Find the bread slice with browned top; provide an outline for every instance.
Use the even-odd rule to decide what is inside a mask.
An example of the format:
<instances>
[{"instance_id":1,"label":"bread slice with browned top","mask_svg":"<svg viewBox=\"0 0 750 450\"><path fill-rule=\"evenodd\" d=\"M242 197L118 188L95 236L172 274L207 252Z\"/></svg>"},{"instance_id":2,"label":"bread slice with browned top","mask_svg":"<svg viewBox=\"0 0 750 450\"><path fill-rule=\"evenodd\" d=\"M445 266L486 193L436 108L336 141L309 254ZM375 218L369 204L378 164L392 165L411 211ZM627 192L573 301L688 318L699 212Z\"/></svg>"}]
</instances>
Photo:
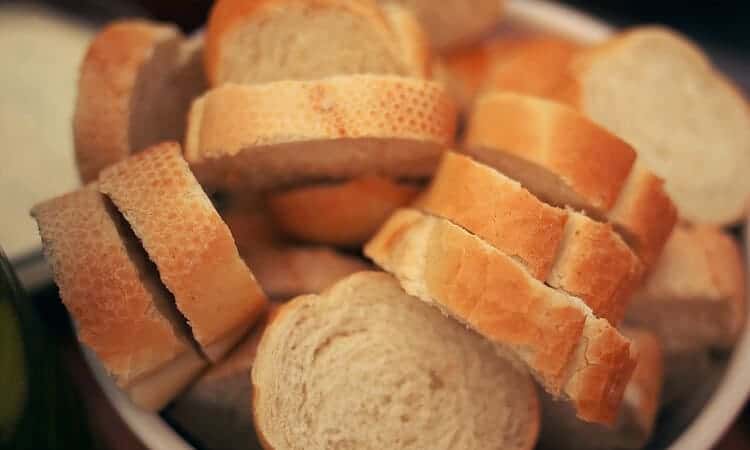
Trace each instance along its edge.
<instances>
[{"instance_id":1,"label":"bread slice with browned top","mask_svg":"<svg viewBox=\"0 0 750 450\"><path fill-rule=\"evenodd\" d=\"M594 123L572 108L551 101L509 92L492 92L484 95L477 100L469 122L465 142L465 151L479 160L496 168L520 182L533 193L551 204L585 210L597 219L611 221L643 261L647 269L655 262L677 219L676 208L663 188L663 182L645 167L637 157L635 150L625 142Z\"/></svg>"},{"instance_id":2,"label":"bread slice with browned top","mask_svg":"<svg viewBox=\"0 0 750 450\"><path fill-rule=\"evenodd\" d=\"M336 75L370 73L405 75L409 72L402 57L400 46L380 8L372 0L220 0L215 3L209 17L206 32L205 69L210 82L214 87L224 83L262 83L283 80L314 80Z\"/></svg>"},{"instance_id":3,"label":"bread slice with browned top","mask_svg":"<svg viewBox=\"0 0 750 450\"><path fill-rule=\"evenodd\" d=\"M623 393L635 364L629 341L604 319L597 318L581 300L549 287L534 278L523 265L472 234L444 219L426 215L412 209L403 209L394 214L373 239L365 247L365 253L381 267L395 275L407 292L432 305L479 333L497 346L502 353L511 356L529 369L550 394L568 399L574 406L578 417L586 421L612 423L616 417Z\"/></svg>"},{"instance_id":4,"label":"bread slice with browned top","mask_svg":"<svg viewBox=\"0 0 750 450\"><path fill-rule=\"evenodd\" d=\"M81 65L73 127L77 167L84 184L95 180L100 170L148 146L167 140L183 139L190 102L205 89L201 59L202 38L185 39L178 29L170 25L142 20L123 20L109 24L92 41Z\"/></svg>"},{"instance_id":5,"label":"bread slice with browned top","mask_svg":"<svg viewBox=\"0 0 750 450\"><path fill-rule=\"evenodd\" d=\"M624 31L605 43L577 55L569 66L569 75L559 89L557 97L572 104L592 120L618 135L636 148L643 163L666 181L665 190L674 200L682 217L690 222L717 225L731 224L744 218L750 198L750 178L744 175L750 164L750 107L740 89L718 71L705 54L689 39L673 30L661 27L645 26Z\"/></svg>"},{"instance_id":6,"label":"bread slice with browned top","mask_svg":"<svg viewBox=\"0 0 750 450\"><path fill-rule=\"evenodd\" d=\"M160 282L157 273L124 220L94 185L90 187L48 200L34 207L31 212L38 224L45 256L51 268L63 302L77 326L78 336L82 343L94 351L106 370L123 390L139 392L149 387L149 377L160 371L177 371L173 382L145 395L131 395L131 399L142 408L158 410L166 404L190 382L206 364L193 344L189 330L175 307L173 299Z\"/></svg>"},{"instance_id":7,"label":"bread slice with browned top","mask_svg":"<svg viewBox=\"0 0 750 450\"><path fill-rule=\"evenodd\" d=\"M253 86L228 84L210 91L194 103L190 113L186 142L185 156L205 187L224 190L271 189L317 181L343 179L369 174L377 174L395 177L422 178L432 173L444 148L453 142L456 123L456 111L450 97L439 84L414 78L367 75L354 75L329 78L315 81L284 81Z\"/></svg>"},{"instance_id":8,"label":"bread slice with browned top","mask_svg":"<svg viewBox=\"0 0 750 450\"><path fill-rule=\"evenodd\" d=\"M615 325L622 319L629 297L641 281L642 263L610 225L597 222L578 212L560 209L541 202L519 184L492 168L455 152L447 152L430 185L420 197L415 206L429 213L443 217L475 234L500 250L522 262L534 277L584 300L597 316L605 318Z\"/></svg>"},{"instance_id":9,"label":"bread slice with browned top","mask_svg":"<svg viewBox=\"0 0 750 450\"><path fill-rule=\"evenodd\" d=\"M177 306L188 322L196 339L207 356L214 361L220 359L244 334L266 305L266 298L250 271L240 257L230 232L197 182L180 153L179 144L164 143L141 152L102 171L98 189L108 196L126 219L146 250L150 258L156 265L163 283L174 294Z\"/></svg>"},{"instance_id":10,"label":"bread slice with browned top","mask_svg":"<svg viewBox=\"0 0 750 450\"><path fill-rule=\"evenodd\" d=\"M345 278L322 294L299 297L281 307L262 337L252 369L253 407L256 428L264 448L277 450L380 449L419 449L530 450L534 447L539 427L538 399L531 378L497 355L489 342L404 292L394 278L382 272L364 272Z\"/></svg>"}]
</instances>

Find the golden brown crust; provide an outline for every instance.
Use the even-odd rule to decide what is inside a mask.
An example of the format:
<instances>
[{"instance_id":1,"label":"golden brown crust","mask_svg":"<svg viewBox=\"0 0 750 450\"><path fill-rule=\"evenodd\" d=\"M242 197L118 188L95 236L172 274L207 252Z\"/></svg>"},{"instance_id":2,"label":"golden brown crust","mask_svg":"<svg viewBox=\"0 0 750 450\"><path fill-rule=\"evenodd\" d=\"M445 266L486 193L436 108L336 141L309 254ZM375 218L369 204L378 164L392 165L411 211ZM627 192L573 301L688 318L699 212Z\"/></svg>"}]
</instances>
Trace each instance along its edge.
<instances>
[{"instance_id":1,"label":"golden brown crust","mask_svg":"<svg viewBox=\"0 0 750 450\"><path fill-rule=\"evenodd\" d=\"M465 143L466 147L497 151L530 162L556 174L566 186L591 205L593 209L607 211L614 206L630 172L636 157L635 151L626 143L598 126L571 108L549 101L507 92L487 93L477 101L470 119Z\"/></svg>"},{"instance_id":2,"label":"golden brown crust","mask_svg":"<svg viewBox=\"0 0 750 450\"><path fill-rule=\"evenodd\" d=\"M197 340L208 353L212 344L221 340L225 335L242 327L248 328L265 307L266 299L250 271L240 258L229 229L216 212L180 155L179 145L175 143L164 143L139 153L102 171L99 184L100 191L109 196L128 221L158 269L163 282L174 295L178 308L187 319ZM208 354L212 360L220 358L219 354Z\"/></svg>"},{"instance_id":3,"label":"golden brown crust","mask_svg":"<svg viewBox=\"0 0 750 450\"><path fill-rule=\"evenodd\" d=\"M160 285L158 277L123 220L93 186L46 201L34 207L32 213L38 223L46 257L50 265L63 302L78 326L78 338L95 352L119 386L128 386L149 373L154 372L180 355L193 351L188 341L177 334L169 320L158 309L159 302L172 302L170 296Z\"/></svg>"},{"instance_id":4,"label":"golden brown crust","mask_svg":"<svg viewBox=\"0 0 750 450\"><path fill-rule=\"evenodd\" d=\"M93 182L101 169L127 157L131 150L129 130L131 95L136 85L140 68L149 60L157 46L173 40L182 39L179 31L174 27L141 20L116 21L103 29L89 46L81 66L73 125L77 165L83 183Z\"/></svg>"},{"instance_id":5,"label":"golden brown crust","mask_svg":"<svg viewBox=\"0 0 750 450\"><path fill-rule=\"evenodd\" d=\"M267 198L270 213L280 229L295 239L319 244L348 247L359 246L372 236L394 210L409 203L419 191L418 185L408 183L400 183L384 177L370 175L341 183L315 185L297 188L271 194Z\"/></svg>"}]
</instances>

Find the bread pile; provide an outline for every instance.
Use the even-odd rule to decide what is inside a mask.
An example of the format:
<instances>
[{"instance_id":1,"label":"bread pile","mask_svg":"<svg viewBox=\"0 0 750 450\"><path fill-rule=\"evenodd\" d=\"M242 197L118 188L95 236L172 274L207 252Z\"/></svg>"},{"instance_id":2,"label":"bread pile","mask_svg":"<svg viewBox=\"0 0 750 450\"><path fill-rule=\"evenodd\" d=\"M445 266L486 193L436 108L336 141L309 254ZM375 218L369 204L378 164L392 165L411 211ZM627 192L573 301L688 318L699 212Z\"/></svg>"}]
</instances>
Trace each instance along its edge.
<instances>
[{"instance_id":1,"label":"bread pile","mask_svg":"<svg viewBox=\"0 0 750 450\"><path fill-rule=\"evenodd\" d=\"M169 25L129 20L108 26L95 38L82 65L74 128L77 161L85 187L33 208L63 301L77 324L80 341L91 348L135 404L164 412L179 429L208 448L324 449L335 448L507 448L641 448L649 438L661 403L682 399L679 380L689 362L732 347L745 322L744 264L734 239L718 228L742 217L750 186L725 177L743 165L750 121L745 101L684 38L662 29L637 28L595 48L545 35L476 39L498 21L501 2L448 2L439 8L426 1L382 2L371 0L218 0L202 35L188 39ZM456 134L459 111L466 118L461 137ZM709 175L691 174L699 166Z\"/></svg>"}]
</instances>

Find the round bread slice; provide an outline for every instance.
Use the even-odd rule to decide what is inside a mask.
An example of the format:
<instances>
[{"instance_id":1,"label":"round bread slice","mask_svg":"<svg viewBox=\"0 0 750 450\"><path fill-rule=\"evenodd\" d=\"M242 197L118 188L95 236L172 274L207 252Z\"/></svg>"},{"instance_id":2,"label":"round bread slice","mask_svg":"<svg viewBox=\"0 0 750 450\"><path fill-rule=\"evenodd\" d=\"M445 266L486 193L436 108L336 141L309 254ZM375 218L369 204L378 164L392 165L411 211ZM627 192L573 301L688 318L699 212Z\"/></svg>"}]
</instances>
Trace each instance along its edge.
<instances>
[{"instance_id":1,"label":"round bread slice","mask_svg":"<svg viewBox=\"0 0 750 450\"><path fill-rule=\"evenodd\" d=\"M353 75L314 81L285 81L254 86L228 84L212 90L193 104L190 114L185 155L202 184L208 188L229 191L265 190L323 180L351 178L367 174L374 174L403 178L422 178L432 173L444 148L453 142L456 123L456 111L450 97L439 84L414 78L367 75Z\"/></svg>"},{"instance_id":2,"label":"round bread slice","mask_svg":"<svg viewBox=\"0 0 750 450\"><path fill-rule=\"evenodd\" d=\"M214 5L207 23L205 63L206 74L212 86L228 83L264 83L282 80L314 80L336 75L370 73L406 75L408 70L404 63L398 42L381 10L372 1L324 0L219 0Z\"/></svg>"},{"instance_id":3,"label":"round bread slice","mask_svg":"<svg viewBox=\"0 0 750 450\"><path fill-rule=\"evenodd\" d=\"M532 277L523 265L472 234L444 219L425 215L411 208L397 211L365 247L364 252L381 267L395 275L407 292L432 305L479 333L529 370L549 393L570 400L582 420L610 424L615 420L625 387L635 364L629 341L604 319L596 318L583 301L546 285Z\"/></svg>"},{"instance_id":4,"label":"round bread slice","mask_svg":"<svg viewBox=\"0 0 750 450\"><path fill-rule=\"evenodd\" d=\"M636 152L628 144L594 123L570 107L547 100L509 92L492 92L484 95L477 100L469 122L465 145L466 153L518 180L533 193L548 203L587 211L594 218L611 221L643 261L647 269L655 262L677 219L675 206L663 190L662 181L636 160Z\"/></svg>"},{"instance_id":5,"label":"round bread slice","mask_svg":"<svg viewBox=\"0 0 750 450\"><path fill-rule=\"evenodd\" d=\"M415 206L431 214L443 217L475 234L500 250L522 262L534 277L582 299L596 314L616 325L621 321L629 298L641 281L642 266L638 258L610 225L597 222L579 213L550 206L540 201L516 182L487 166L454 152L447 152L429 187L422 195Z\"/></svg>"},{"instance_id":6,"label":"round bread slice","mask_svg":"<svg viewBox=\"0 0 750 450\"><path fill-rule=\"evenodd\" d=\"M370 175L340 183L321 184L291 189L266 196L270 213L280 229L290 236L304 242L345 247L353 247L360 246L370 238L395 209L409 204L419 191L419 187L415 184L398 182L384 177Z\"/></svg>"},{"instance_id":7,"label":"round bread slice","mask_svg":"<svg viewBox=\"0 0 750 450\"><path fill-rule=\"evenodd\" d=\"M156 265L164 285L174 294L177 307L186 318L196 339L207 356L213 361L219 360L244 334L265 307L266 298L252 274L240 257L229 229L221 219L181 156L179 145L175 143L164 143L143 151L102 171L98 187L100 191L108 196L127 220L151 259Z\"/></svg>"},{"instance_id":8,"label":"round bread slice","mask_svg":"<svg viewBox=\"0 0 750 450\"><path fill-rule=\"evenodd\" d=\"M44 202L34 207L31 212L38 224L45 255L59 289L62 300L77 326L78 338L95 353L118 386L130 390L148 385L147 379L157 372L170 370L170 366L177 365L180 376L176 383L169 383L145 396L131 396L132 400L141 407L158 410L194 379L206 363L194 347L189 330L175 307L173 299L161 284L155 269L123 219L95 187L89 187Z\"/></svg>"},{"instance_id":9,"label":"round bread slice","mask_svg":"<svg viewBox=\"0 0 750 450\"><path fill-rule=\"evenodd\" d=\"M188 41L174 26L142 20L125 20L112 23L103 29L91 43L81 66L73 125L77 165L83 183L94 181L101 170L135 152L162 141L180 139L184 136L188 110L192 99L205 89L201 62L202 42L200 37Z\"/></svg>"},{"instance_id":10,"label":"round bread slice","mask_svg":"<svg viewBox=\"0 0 750 450\"><path fill-rule=\"evenodd\" d=\"M602 45L581 53L573 60L567 86L562 86L560 96L578 108L589 117L633 145L646 166L666 180L665 190L674 200L682 217L690 222L721 225L730 224L744 218L750 196L750 178L743 173L750 164L750 110L746 99L735 86L714 68L704 53L685 37L671 30L657 27L639 27L625 32Z\"/></svg>"},{"instance_id":11,"label":"round bread slice","mask_svg":"<svg viewBox=\"0 0 750 450\"><path fill-rule=\"evenodd\" d=\"M300 297L282 307L263 335L252 370L253 406L256 428L265 448L277 450L295 449L320 450L336 448L377 449L533 449L538 431L538 400L531 379L496 354L491 344L403 291L391 276L376 272L364 272L344 279L321 295Z\"/></svg>"}]
</instances>

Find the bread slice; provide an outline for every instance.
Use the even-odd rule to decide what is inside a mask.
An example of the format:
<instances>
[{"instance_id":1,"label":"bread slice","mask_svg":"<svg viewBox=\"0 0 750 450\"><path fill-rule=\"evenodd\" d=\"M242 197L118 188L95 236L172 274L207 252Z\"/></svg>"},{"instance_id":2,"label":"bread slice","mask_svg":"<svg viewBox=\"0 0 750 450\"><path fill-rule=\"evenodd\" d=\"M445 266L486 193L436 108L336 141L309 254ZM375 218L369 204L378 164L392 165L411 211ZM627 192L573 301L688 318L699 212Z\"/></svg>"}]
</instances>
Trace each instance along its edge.
<instances>
[{"instance_id":1,"label":"bread slice","mask_svg":"<svg viewBox=\"0 0 750 450\"><path fill-rule=\"evenodd\" d=\"M600 223L574 211L555 208L540 201L517 183L491 168L455 152L447 152L430 185L415 206L431 214L443 217L475 234L500 250L522 262L534 277L584 300L596 315L616 324L622 319L629 297L641 281L642 266L638 258L610 225Z\"/></svg>"},{"instance_id":2,"label":"bread slice","mask_svg":"<svg viewBox=\"0 0 750 450\"><path fill-rule=\"evenodd\" d=\"M462 0L446 0L439 2L428 0L378 0L382 4L393 2L398 3L413 9L425 28L435 49L445 51L453 47L476 42L482 35L492 30L498 23L502 17L503 11L503 0L476 0L469 2Z\"/></svg>"},{"instance_id":3,"label":"bread slice","mask_svg":"<svg viewBox=\"0 0 750 450\"><path fill-rule=\"evenodd\" d=\"M397 41L407 74L415 77L431 79L432 75L432 55L429 38L413 11L401 5L394 3L387 3L382 6L385 17Z\"/></svg>"},{"instance_id":4,"label":"bread slice","mask_svg":"<svg viewBox=\"0 0 750 450\"><path fill-rule=\"evenodd\" d=\"M167 140L183 139L190 102L205 89L201 60L202 46L201 38L185 39L178 29L170 25L142 20L124 20L114 22L103 29L92 42L81 65L73 126L77 165L84 184L95 180L100 170L148 146Z\"/></svg>"},{"instance_id":5,"label":"bread slice","mask_svg":"<svg viewBox=\"0 0 750 450\"><path fill-rule=\"evenodd\" d=\"M529 369L548 392L571 401L580 419L610 424L615 418L625 388L635 363L628 341L604 319L596 318L581 300L549 287L532 277L522 264L447 220L426 215L412 209L404 209L394 214L373 239L365 247L365 253L381 267L395 275L407 292L436 307L482 335Z\"/></svg>"},{"instance_id":6,"label":"bread slice","mask_svg":"<svg viewBox=\"0 0 750 450\"><path fill-rule=\"evenodd\" d=\"M180 155L179 145L175 143L164 143L143 151L102 171L98 189L110 198L129 223L158 269L162 281L175 297L177 307L187 320L196 339L207 356L213 361L219 360L244 334L266 305L265 296L250 271L240 257L230 232L195 179Z\"/></svg>"},{"instance_id":7,"label":"bread slice","mask_svg":"<svg viewBox=\"0 0 750 450\"><path fill-rule=\"evenodd\" d=\"M323 180L349 178L367 174L376 174L396 177L417 178L428 176L434 169L444 148L452 143L455 131L456 112L450 97L439 84L412 78L385 76L357 75L331 78L315 81L285 81L255 86L226 85L212 90L194 104L191 110L186 143L186 158L205 187L223 190L265 190Z\"/></svg>"},{"instance_id":8,"label":"bread slice","mask_svg":"<svg viewBox=\"0 0 750 450\"><path fill-rule=\"evenodd\" d=\"M148 395L133 398L134 402L144 408L158 409L165 404L194 378L206 364L194 347L187 327L177 310L170 295L160 283L156 272L124 220L99 192L92 185L86 188L44 202L34 207L31 212L38 224L45 255L59 289L62 300L77 326L78 336L83 344L92 349L118 386L126 390L149 384L145 381L151 374L167 369L178 361L187 361L179 372L183 379Z\"/></svg>"},{"instance_id":9,"label":"bread slice","mask_svg":"<svg viewBox=\"0 0 750 450\"><path fill-rule=\"evenodd\" d=\"M656 416L658 411L664 371L663 353L658 338L647 331L631 328L627 328L622 330L631 340L638 353L638 362L631 379L626 388L624 398L615 427L611 428L596 424L587 423L576 419L569 409L568 405L554 401L548 397L542 396L543 425L539 445L540 449L569 450L591 450L642 449L650 437L655 424Z\"/></svg>"},{"instance_id":10,"label":"bread slice","mask_svg":"<svg viewBox=\"0 0 750 450\"><path fill-rule=\"evenodd\" d=\"M595 124L571 108L554 102L509 92L497 92L484 95L476 102L468 127L465 144L466 152L521 182L530 191L551 204L585 210L595 218L611 220L648 268L656 260L676 221L675 207L663 190L661 181L636 160L636 153L628 144Z\"/></svg>"},{"instance_id":11,"label":"bread slice","mask_svg":"<svg viewBox=\"0 0 750 450\"><path fill-rule=\"evenodd\" d=\"M415 184L398 182L388 178L372 175L366 175L349 181L306 186L270 194L267 198L268 206L274 221L288 235L304 242L345 247L353 247L360 246L375 234L378 228L395 209L407 205L419 193L419 187Z\"/></svg>"},{"instance_id":12,"label":"bread slice","mask_svg":"<svg viewBox=\"0 0 750 450\"><path fill-rule=\"evenodd\" d=\"M471 449L533 449L538 430L538 400L530 378L496 355L491 344L402 291L396 280L382 272L363 272L344 279L319 296L302 296L283 306L263 335L252 370L253 406L256 427L265 448L318 450L336 448L379 449L411 448L418 449L456 448Z\"/></svg>"},{"instance_id":13,"label":"bread slice","mask_svg":"<svg viewBox=\"0 0 750 450\"><path fill-rule=\"evenodd\" d=\"M214 5L207 23L205 63L206 73L212 86L217 86L223 83L263 83L282 80L314 80L336 75L370 73L406 75L408 71L401 54L399 44L381 10L371 0L263 0L249 2L245 0L219 0Z\"/></svg>"},{"instance_id":14,"label":"bread slice","mask_svg":"<svg viewBox=\"0 0 750 450\"><path fill-rule=\"evenodd\" d=\"M689 228L685 226L678 226L672 234L658 263L642 287L636 293L627 312L628 322L653 331L661 338L667 351L671 353L680 353L704 351L710 348L730 348L737 339L744 325L746 309L745 267L740 249L734 238L721 230L708 227Z\"/></svg>"},{"instance_id":15,"label":"bread slice","mask_svg":"<svg viewBox=\"0 0 750 450\"><path fill-rule=\"evenodd\" d=\"M581 53L571 64L571 72L567 86L560 86L560 95L592 119L633 145L646 166L666 180L665 189L678 206L681 217L692 222L719 225L733 223L744 217L750 195L750 178L745 176L744 169L750 165L750 110L746 99L734 85L714 68L704 53L685 37L671 30L658 27L638 27L622 33L603 45Z\"/></svg>"}]
</instances>

